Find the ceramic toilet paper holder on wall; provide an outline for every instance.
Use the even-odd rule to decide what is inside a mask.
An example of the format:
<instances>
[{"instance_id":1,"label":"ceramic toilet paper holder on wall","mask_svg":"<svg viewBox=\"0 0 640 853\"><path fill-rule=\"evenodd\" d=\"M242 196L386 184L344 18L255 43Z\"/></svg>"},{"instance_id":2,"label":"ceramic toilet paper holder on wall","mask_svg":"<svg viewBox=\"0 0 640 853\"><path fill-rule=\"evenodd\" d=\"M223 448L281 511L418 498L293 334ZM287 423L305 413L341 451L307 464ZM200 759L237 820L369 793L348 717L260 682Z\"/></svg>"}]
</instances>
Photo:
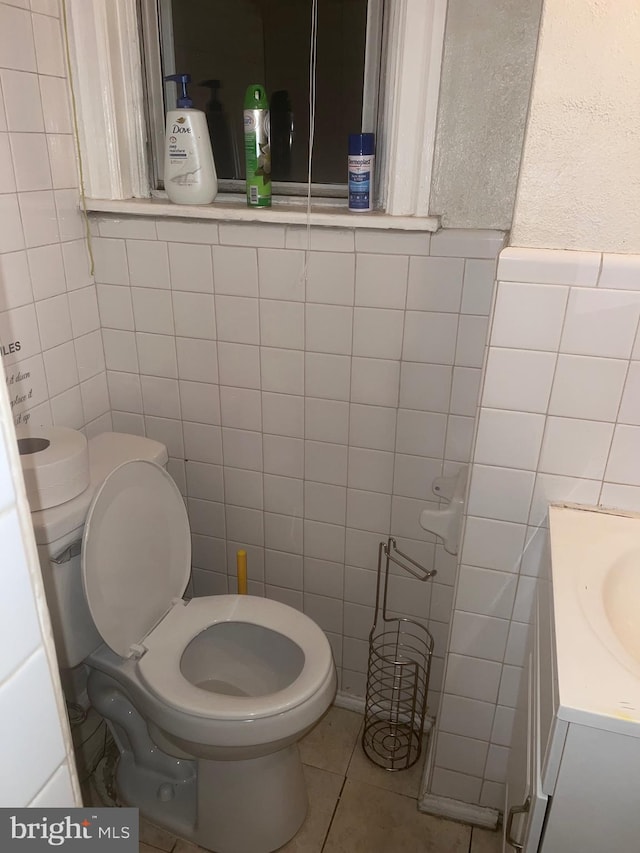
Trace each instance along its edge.
<instances>
[{"instance_id":1,"label":"ceramic toilet paper holder on wall","mask_svg":"<svg viewBox=\"0 0 640 853\"><path fill-rule=\"evenodd\" d=\"M434 494L449 502L445 508L433 510L426 509L421 512L419 522L422 528L434 534L443 540L445 550L452 555L457 555L460 542L468 472L468 466L462 466L455 475L448 477L441 477L435 478L432 484L432 490Z\"/></svg>"}]
</instances>

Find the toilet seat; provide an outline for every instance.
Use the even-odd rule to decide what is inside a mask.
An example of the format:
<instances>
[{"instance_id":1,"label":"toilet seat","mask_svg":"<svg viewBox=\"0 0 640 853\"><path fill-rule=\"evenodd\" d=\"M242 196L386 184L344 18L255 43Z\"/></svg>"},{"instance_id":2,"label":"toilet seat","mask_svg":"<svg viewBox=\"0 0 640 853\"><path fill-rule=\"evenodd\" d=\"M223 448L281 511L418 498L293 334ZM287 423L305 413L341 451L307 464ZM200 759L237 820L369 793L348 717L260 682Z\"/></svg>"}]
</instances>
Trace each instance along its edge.
<instances>
[{"instance_id":1,"label":"toilet seat","mask_svg":"<svg viewBox=\"0 0 640 853\"><path fill-rule=\"evenodd\" d=\"M331 648L320 626L299 611L273 600L252 596L223 595L181 600L190 575L190 528L182 496L167 471L147 459L123 463L108 476L94 496L85 525L82 549L82 578L91 615L103 640L121 659L134 658L140 683L159 703L184 715L209 720L248 722L275 716L304 704L335 676ZM280 634L300 649L304 657L301 670L288 686L257 696L238 696L215 692L192 684L181 671L181 659L189 643L207 629L224 622L246 623Z\"/></svg>"},{"instance_id":2,"label":"toilet seat","mask_svg":"<svg viewBox=\"0 0 640 853\"><path fill-rule=\"evenodd\" d=\"M180 599L189 581L191 552L189 523L182 496L169 474L161 466L146 460L134 460L120 465L107 476L95 494L88 512L82 542L82 580L91 616L101 636L110 648L123 658L135 654L140 643L167 613L175 601Z\"/></svg>"},{"instance_id":3,"label":"toilet seat","mask_svg":"<svg viewBox=\"0 0 640 853\"><path fill-rule=\"evenodd\" d=\"M151 693L176 710L199 717L233 721L259 719L280 714L304 703L318 691L333 671L333 660L330 647L322 630L304 614L273 600L251 596L220 595L194 599L176 604L144 641L145 652L137 663L139 677ZM304 665L298 677L286 688L260 696L235 696L211 692L194 685L186 679L180 668L182 655L189 643L203 631L221 622L245 622L283 634L300 648L304 655Z\"/></svg>"}]
</instances>

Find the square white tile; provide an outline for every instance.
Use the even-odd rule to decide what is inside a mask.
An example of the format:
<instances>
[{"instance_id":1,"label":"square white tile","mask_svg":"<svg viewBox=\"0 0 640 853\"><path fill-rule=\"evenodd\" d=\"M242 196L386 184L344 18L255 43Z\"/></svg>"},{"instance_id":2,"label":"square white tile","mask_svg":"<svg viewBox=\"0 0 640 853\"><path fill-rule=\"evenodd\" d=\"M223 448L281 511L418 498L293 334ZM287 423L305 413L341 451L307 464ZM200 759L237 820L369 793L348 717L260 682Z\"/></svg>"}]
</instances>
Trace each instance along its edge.
<instances>
[{"instance_id":1,"label":"square white tile","mask_svg":"<svg viewBox=\"0 0 640 853\"><path fill-rule=\"evenodd\" d=\"M37 70L34 37L30 11L3 4L0 10L0 54L3 58L3 66L9 69L34 72Z\"/></svg>"},{"instance_id":2,"label":"square white tile","mask_svg":"<svg viewBox=\"0 0 640 853\"><path fill-rule=\"evenodd\" d=\"M465 264L464 280L461 306L460 311L465 314L474 314L488 316L490 312L496 276L496 265L494 261L490 260L466 259Z\"/></svg>"},{"instance_id":3,"label":"square white tile","mask_svg":"<svg viewBox=\"0 0 640 853\"><path fill-rule=\"evenodd\" d=\"M345 527L306 519L304 519L304 556L340 563L344 561L344 545ZM326 626L325 630L341 630L341 623L339 629L335 626Z\"/></svg>"},{"instance_id":4,"label":"square white tile","mask_svg":"<svg viewBox=\"0 0 640 853\"><path fill-rule=\"evenodd\" d=\"M615 422L620 406L628 365L627 361L606 358L597 358L559 354L549 407L549 414L574 418L581 418Z\"/></svg>"},{"instance_id":5,"label":"square white tile","mask_svg":"<svg viewBox=\"0 0 640 853\"><path fill-rule=\"evenodd\" d=\"M480 412L474 459L477 463L496 466L533 470L537 469L545 426L545 418L542 414L482 408Z\"/></svg>"},{"instance_id":6,"label":"square white tile","mask_svg":"<svg viewBox=\"0 0 640 853\"><path fill-rule=\"evenodd\" d=\"M252 248L239 248L227 246L214 246L213 251L213 262L215 293L238 296L258 296L258 275L256 250Z\"/></svg>"},{"instance_id":7,"label":"square white tile","mask_svg":"<svg viewBox=\"0 0 640 853\"><path fill-rule=\"evenodd\" d=\"M517 572L524 546L526 529L524 525L520 524L472 516L468 516L466 526L461 557L462 562L468 565L493 569L506 572Z\"/></svg>"},{"instance_id":8,"label":"square white tile","mask_svg":"<svg viewBox=\"0 0 640 853\"><path fill-rule=\"evenodd\" d=\"M295 516L302 516L304 507L303 479L264 474L264 505L266 511L281 514ZM272 579L270 582L280 585L277 580Z\"/></svg>"},{"instance_id":9,"label":"square white tile","mask_svg":"<svg viewBox=\"0 0 640 853\"><path fill-rule=\"evenodd\" d=\"M348 444L349 420L349 406L348 402L308 397L305 400L304 433L306 438L311 440L343 444Z\"/></svg>"},{"instance_id":10,"label":"square white tile","mask_svg":"<svg viewBox=\"0 0 640 853\"><path fill-rule=\"evenodd\" d=\"M452 378L452 367L448 365L437 365L402 362L400 385L399 404L402 408L435 412L449 413L450 393Z\"/></svg>"},{"instance_id":11,"label":"square white tile","mask_svg":"<svg viewBox=\"0 0 640 853\"><path fill-rule=\"evenodd\" d=\"M460 309L465 262L463 258L425 257L414 257L410 257L407 302L407 310L413 310L457 313Z\"/></svg>"},{"instance_id":12,"label":"square white tile","mask_svg":"<svg viewBox=\"0 0 640 853\"><path fill-rule=\"evenodd\" d=\"M341 445L310 441L305 441L304 466L304 473L305 479L317 482L345 486L347 482L347 449L346 445Z\"/></svg>"},{"instance_id":13,"label":"square white tile","mask_svg":"<svg viewBox=\"0 0 640 853\"><path fill-rule=\"evenodd\" d=\"M390 451L394 450L396 433L396 408L365 405L353 403L350 406L349 444L358 447Z\"/></svg>"},{"instance_id":14,"label":"square white tile","mask_svg":"<svg viewBox=\"0 0 640 853\"><path fill-rule=\"evenodd\" d=\"M215 301L217 336L220 341L226 341L238 344L260 344L260 334L258 304L258 299L252 298L216 295Z\"/></svg>"},{"instance_id":15,"label":"square white tile","mask_svg":"<svg viewBox=\"0 0 640 853\"><path fill-rule=\"evenodd\" d=\"M116 330L103 328L102 333L106 367L113 370L121 370L131 372L138 372L138 365L136 341L134 332Z\"/></svg>"},{"instance_id":16,"label":"square white tile","mask_svg":"<svg viewBox=\"0 0 640 853\"><path fill-rule=\"evenodd\" d=\"M507 620L511 618L518 580L518 575L509 573L494 571L473 566L461 565L456 602L456 611L461 611L499 618Z\"/></svg>"},{"instance_id":17,"label":"square white tile","mask_svg":"<svg viewBox=\"0 0 640 853\"><path fill-rule=\"evenodd\" d=\"M346 488L342 486L306 481L304 485L304 510L305 518L344 526L346 518Z\"/></svg>"},{"instance_id":18,"label":"square white tile","mask_svg":"<svg viewBox=\"0 0 640 853\"><path fill-rule=\"evenodd\" d=\"M168 289L171 285L170 278L168 249L166 243L154 240L126 240L126 248L131 284L140 287L163 288Z\"/></svg>"},{"instance_id":19,"label":"square white tile","mask_svg":"<svg viewBox=\"0 0 640 853\"><path fill-rule=\"evenodd\" d=\"M164 378L149 376L141 376L141 382L144 412L145 414L176 419L180 417L180 405L177 379Z\"/></svg>"},{"instance_id":20,"label":"square white tile","mask_svg":"<svg viewBox=\"0 0 640 853\"><path fill-rule=\"evenodd\" d=\"M120 286L97 284L97 293L100 317L102 327L122 330L133 331L135 327L131 290Z\"/></svg>"},{"instance_id":21,"label":"square white tile","mask_svg":"<svg viewBox=\"0 0 640 853\"><path fill-rule=\"evenodd\" d=\"M348 484L350 488L382 492L390 494L393 487L394 457L393 453L370 449L351 447L349 451L348 464Z\"/></svg>"},{"instance_id":22,"label":"square white tile","mask_svg":"<svg viewBox=\"0 0 640 853\"><path fill-rule=\"evenodd\" d=\"M489 351L484 381L482 402L485 407L527 412L546 412L550 397L557 357L555 353L538 351L500 348L492 346Z\"/></svg>"},{"instance_id":23,"label":"square white tile","mask_svg":"<svg viewBox=\"0 0 640 853\"><path fill-rule=\"evenodd\" d=\"M395 310L363 308L357 307L354 312L353 333L353 354L357 356L390 359L397 359L401 358L404 327L404 312Z\"/></svg>"},{"instance_id":24,"label":"square white tile","mask_svg":"<svg viewBox=\"0 0 640 853\"><path fill-rule=\"evenodd\" d=\"M304 398L300 396L278 394L262 392L262 401L263 432L267 433L300 438L304 437L305 424L304 403Z\"/></svg>"},{"instance_id":25,"label":"square white tile","mask_svg":"<svg viewBox=\"0 0 640 853\"><path fill-rule=\"evenodd\" d=\"M174 336L142 333L136 333L136 342L140 373L155 376L178 379L178 371L175 341Z\"/></svg>"},{"instance_id":26,"label":"square white tile","mask_svg":"<svg viewBox=\"0 0 640 853\"><path fill-rule=\"evenodd\" d=\"M217 349L218 353L220 383L226 385L253 388L260 388L260 352L259 347L219 341Z\"/></svg>"},{"instance_id":27,"label":"square white tile","mask_svg":"<svg viewBox=\"0 0 640 853\"><path fill-rule=\"evenodd\" d=\"M73 133L73 128L69 106L68 81L64 78L60 78L44 76L38 76L44 119L44 128L47 133Z\"/></svg>"},{"instance_id":28,"label":"square white tile","mask_svg":"<svg viewBox=\"0 0 640 853\"><path fill-rule=\"evenodd\" d=\"M224 498L227 506L234 506L261 510L263 506L263 474L258 471L226 467L224 469ZM229 527L227 532L229 536L234 535L234 531Z\"/></svg>"},{"instance_id":29,"label":"square white tile","mask_svg":"<svg viewBox=\"0 0 640 853\"><path fill-rule=\"evenodd\" d=\"M283 249L274 249L264 248L258 250L259 292L262 298L296 301L305 301L305 286L304 271L305 257L303 252Z\"/></svg>"},{"instance_id":30,"label":"square white tile","mask_svg":"<svg viewBox=\"0 0 640 853\"><path fill-rule=\"evenodd\" d=\"M262 387L264 391L289 394L300 395L304 392L304 353L301 351L282 349L269 348L262 346L260 350L261 378Z\"/></svg>"},{"instance_id":31,"label":"square white tile","mask_svg":"<svg viewBox=\"0 0 640 853\"><path fill-rule=\"evenodd\" d=\"M262 345L271 347L297 349L302 350L304 346L304 306L298 302L287 302L279 300L270 300L262 299L260 303L260 340Z\"/></svg>"},{"instance_id":32,"label":"square white tile","mask_svg":"<svg viewBox=\"0 0 640 853\"><path fill-rule=\"evenodd\" d=\"M176 290L181 290L205 293L213 293L214 288L211 250L209 246L178 243L169 242L168 246L171 287Z\"/></svg>"},{"instance_id":33,"label":"square white tile","mask_svg":"<svg viewBox=\"0 0 640 853\"><path fill-rule=\"evenodd\" d=\"M168 335L174 334L173 310L170 292L158 289L131 287L131 294L136 331Z\"/></svg>"},{"instance_id":34,"label":"square white tile","mask_svg":"<svg viewBox=\"0 0 640 853\"><path fill-rule=\"evenodd\" d=\"M619 424L615 426L610 455L607 464L605 478L610 482L635 486L640 486L640 461L637 442L640 436L640 427Z\"/></svg>"},{"instance_id":35,"label":"square white tile","mask_svg":"<svg viewBox=\"0 0 640 853\"><path fill-rule=\"evenodd\" d=\"M599 479L603 476L613 437L614 424L562 417L548 417L540 459L539 470L543 472L592 479Z\"/></svg>"},{"instance_id":36,"label":"square white tile","mask_svg":"<svg viewBox=\"0 0 640 853\"><path fill-rule=\"evenodd\" d=\"M58 215L54 195L52 191L32 191L18 194L18 199L24 235L24 244L29 248L58 242L61 237L58 227ZM8 240L12 233L12 226L10 222L7 227L7 232L4 239ZM23 248L22 244L14 248ZM3 214L2 221L6 221ZM13 251L9 247L7 251Z\"/></svg>"},{"instance_id":37,"label":"square white tile","mask_svg":"<svg viewBox=\"0 0 640 853\"><path fill-rule=\"evenodd\" d=\"M630 358L640 315L640 292L574 288L570 294L561 342L561 351L568 353L615 358Z\"/></svg>"},{"instance_id":38,"label":"square white tile","mask_svg":"<svg viewBox=\"0 0 640 853\"><path fill-rule=\"evenodd\" d=\"M301 439L283 436L265 434L263 438L264 466L264 472L289 477L302 478L304 474L304 443Z\"/></svg>"},{"instance_id":39,"label":"square white tile","mask_svg":"<svg viewBox=\"0 0 640 853\"><path fill-rule=\"evenodd\" d=\"M307 353L305 355L305 393L310 396L336 400L349 400L351 381L351 360L349 356L320 353Z\"/></svg>"},{"instance_id":40,"label":"square white tile","mask_svg":"<svg viewBox=\"0 0 640 853\"><path fill-rule=\"evenodd\" d=\"M38 74L64 77L66 73L62 33L59 19L43 15L33 14L32 21Z\"/></svg>"},{"instance_id":41,"label":"square white tile","mask_svg":"<svg viewBox=\"0 0 640 853\"><path fill-rule=\"evenodd\" d=\"M433 457L442 457L444 453L448 417L444 414L418 411L407 409L399 409L397 421L396 451L403 453Z\"/></svg>"},{"instance_id":42,"label":"square white tile","mask_svg":"<svg viewBox=\"0 0 640 853\"><path fill-rule=\"evenodd\" d=\"M7 131L12 132L20 132L41 133L45 130L38 78L36 74L6 68L0 72L6 117Z\"/></svg>"},{"instance_id":43,"label":"square white tile","mask_svg":"<svg viewBox=\"0 0 640 853\"><path fill-rule=\"evenodd\" d=\"M219 426L188 422L184 421L183 429L186 459L190 461L203 462L218 465L222 464L222 432Z\"/></svg>"},{"instance_id":44,"label":"square white tile","mask_svg":"<svg viewBox=\"0 0 640 853\"><path fill-rule=\"evenodd\" d=\"M330 353L350 355L352 346L353 311L352 307L317 304L306 304L305 309L305 349L309 352Z\"/></svg>"},{"instance_id":45,"label":"square white tile","mask_svg":"<svg viewBox=\"0 0 640 853\"><path fill-rule=\"evenodd\" d=\"M172 299L175 329L176 335L211 340L216 339L216 327L214 301L214 296L209 294L174 291L172 295Z\"/></svg>"},{"instance_id":46,"label":"square white tile","mask_svg":"<svg viewBox=\"0 0 640 853\"><path fill-rule=\"evenodd\" d=\"M223 426L258 431L262 429L261 404L261 396L259 390L220 386L220 395L221 422Z\"/></svg>"},{"instance_id":47,"label":"square white tile","mask_svg":"<svg viewBox=\"0 0 640 853\"><path fill-rule=\"evenodd\" d=\"M221 421L219 395L219 390L217 385L205 383L180 380L179 384L182 418L186 420L214 425L219 425Z\"/></svg>"},{"instance_id":48,"label":"square white tile","mask_svg":"<svg viewBox=\"0 0 640 853\"><path fill-rule=\"evenodd\" d=\"M530 349L546 351L557 351L559 345L569 292L569 287L531 284L516 284L505 282L498 282L491 336L491 345L519 349Z\"/></svg>"},{"instance_id":49,"label":"square white tile","mask_svg":"<svg viewBox=\"0 0 640 853\"><path fill-rule=\"evenodd\" d=\"M342 564L304 556L304 592L336 598L342 598L344 568Z\"/></svg>"},{"instance_id":50,"label":"square white tile","mask_svg":"<svg viewBox=\"0 0 640 853\"><path fill-rule=\"evenodd\" d=\"M308 302L338 305L353 305L355 288L355 255L341 252L317 252L311 251L308 256L306 298Z\"/></svg>"},{"instance_id":51,"label":"square white tile","mask_svg":"<svg viewBox=\"0 0 640 853\"><path fill-rule=\"evenodd\" d=\"M218 383L218 347L214 341L176 337L175 341L178 366L178 375L180 379L209 383Z\"/></svg>"},{"instance_id":52,"label":"square white tile","mask_svg":"<svg viewBox=\"0 0 640 853\"><path fill-rule=\"evenodd\" d=\"M404 309L406 302L408 271L408 257L400 255L387 255L358 253L356 263L356 279L355 304L360 306Z\"/></svg>"},{"instance_id":53,"label":"square white tile","mask_svg":"<svg viewBox=\"0 0 640 853\"><path fill-rule=\"evenodd\" d=\"M94 285L83 288L74 290L68 294L68 300L72 329L74 337L79 337L100 328L100 321L98 309L96 289Z\"/></svg>"},{"instance_id":54,"label":"square white tile","mask_svg":"<svg viewBox=\"0 0 640 853\"><path fill-rule=\"evenodd\" d=\"M262 435L258 432L225 427L222 431L224 454L223 458L225 466L261 471L263 467Z\"/></svg>"},{"instance_id":55,"label":"square white tile","mask_svg":"<svg viewBox=\"0 0 640 853\"><path fill-rule=\"evenodd\" d=\"M498 520L526 523L528 518L534 489L535 472L474 464L467 504L467 510L470 515L492 518Z\"/></svg>"},{"instance_id":56,"label":"square white tile","mask_svg":"<svg viewBox=\"0 0 640 853\"><path fill-rule=\"evenodd\" d=\"M30 249L27 253L31 283L33 288L33 298L37 300L45 299L66 292L66 282L65 273L60 245L51 245ZM11 259L22 256L14 253L3 256L3 266L10 263ZM8 282L11 274L7 272L6 279Z\"/></svg>"},{"instance_id":57,"label":"square white tile","mask_svg":"<svg viewBox=\"0 0 640 853\"><path fill-rule=\"evenodd\" d=\"M509 620L455 610L453 618L451 640L449 652L465 656L501 662L504 656L508 638ZM488 737L491 725L487 720L493 716L493 710L490 714L485 708L481 731L477 736ZM463 729L460 733L470 734L474 725L467 729ZM445 709L441 708L442 715ZM453 722L450 718L449 725ZM489 731L485 728L489 725Z\"/></svg>"},{"instance_id":58,"label":"square white tile","mask_svg":"<svg viewBox=\"0 0 640 853\"><path fill-rule=\"evenodd\" d=\"M403 359L409 361L436 364L453 364L455 359L458 322L458 314L416 311L406 311L402 355Z\"/></svg>"},{"instance_id":59,"label":"square white tile","mask_svg":"<svg viewBox=\"0 0 640 853\"><path fill-rule=\"evenodd\" d=\"M351 401L357 403L393 407L398 405L399 382L400 376L400 362L381 359L374 359L354 357L352 361L351 380Z\"/></svg>"},{"instance_id":60,"label":"square white tile","mask_svg":"<svg viewBox=\"0 0 640 853\"><path fill-rule=\"evenodd\" d=\"M391 513L391 496L383 493L359 490L348 488L347 493L347 525L351 528L369 531L374 533L379 537L384 537L388 535L390 529Z\"/></svg>"},{"instance_id":61,"label":"square white tile","mask_svg":"<svg viewBox=\"0 0 640 853\"><path fill-rule=\"evenodd\" d=\"M620 409L618 413L618 421L622 423L640 425L640 362L636 361L632 361L629 365L624 387Z\"/></svg>"}]
</instances>

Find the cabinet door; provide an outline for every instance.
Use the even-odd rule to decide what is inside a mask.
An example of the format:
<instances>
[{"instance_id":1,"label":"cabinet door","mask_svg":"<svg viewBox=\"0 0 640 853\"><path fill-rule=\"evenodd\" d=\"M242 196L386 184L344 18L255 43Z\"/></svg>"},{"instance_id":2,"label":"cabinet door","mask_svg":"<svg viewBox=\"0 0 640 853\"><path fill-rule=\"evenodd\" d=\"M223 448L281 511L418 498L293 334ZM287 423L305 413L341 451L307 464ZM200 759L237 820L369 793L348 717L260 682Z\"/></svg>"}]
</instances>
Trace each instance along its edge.
<instances>
[{"instance_id":1,"label":"cabinet door","mask_svg":"<svg viewBox=\"0 0 640 853\"><path fill-rule=\"evenodd\" d=\"M513 734L509 760L503 828L503 849L509 852L520 849L526 834L527 810L527 802L530 802L531 754L530 746L533 736L533 718L531 712L531 701L533 693L533 673L532 656L531 651L527 658L523 674L515 716Z\"/></svg>"},{"instance_id":2,"label":"cabinet door","mask_svg":"<svg viewBox=\"0 0 640 853\"><path fill-rule=\"evenodd\" d=\"M540 684L537 613L532 626L530 647L517 707L509 766L504 826L504 850L510 853L514 850L524 853L534 853L538 851L547 805L547 797L542 791L540 767L540 727L539 694Z\"/></svg>"}]
</instances>

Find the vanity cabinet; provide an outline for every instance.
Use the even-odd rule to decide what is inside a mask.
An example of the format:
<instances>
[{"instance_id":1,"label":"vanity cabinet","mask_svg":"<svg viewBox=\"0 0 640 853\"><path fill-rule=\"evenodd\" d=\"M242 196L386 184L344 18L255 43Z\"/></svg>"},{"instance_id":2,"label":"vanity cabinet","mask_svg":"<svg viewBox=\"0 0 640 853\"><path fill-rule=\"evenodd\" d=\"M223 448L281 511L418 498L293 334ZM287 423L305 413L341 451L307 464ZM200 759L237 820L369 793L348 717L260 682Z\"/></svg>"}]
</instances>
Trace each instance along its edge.
<instances>
[{"instance_id":1,"label":"vanity cabinet","mask_svg":"<svg viewBox=\"0 0 640 853\"><path fill-rule=\"evenodd\" d=\"M560 651L556 641L556 620L563 615L562 602L554 599L553 571L540 578L527 657L516 715L509 767L503 829L503 853L599 853L640 850L640 731L631 719L640 709L630 708L627 720L623 712L597 713L584 703L571 703L572 691L563 691L563 672L571 672L571 677L580 680L580 671L597 692L599 676L589 655L588 643L582 642L580 626L576 626L575 637L563 629L563 642ZM558 665L558 653L563 655L562 666Z\"/></svg>"}]
</instances>

